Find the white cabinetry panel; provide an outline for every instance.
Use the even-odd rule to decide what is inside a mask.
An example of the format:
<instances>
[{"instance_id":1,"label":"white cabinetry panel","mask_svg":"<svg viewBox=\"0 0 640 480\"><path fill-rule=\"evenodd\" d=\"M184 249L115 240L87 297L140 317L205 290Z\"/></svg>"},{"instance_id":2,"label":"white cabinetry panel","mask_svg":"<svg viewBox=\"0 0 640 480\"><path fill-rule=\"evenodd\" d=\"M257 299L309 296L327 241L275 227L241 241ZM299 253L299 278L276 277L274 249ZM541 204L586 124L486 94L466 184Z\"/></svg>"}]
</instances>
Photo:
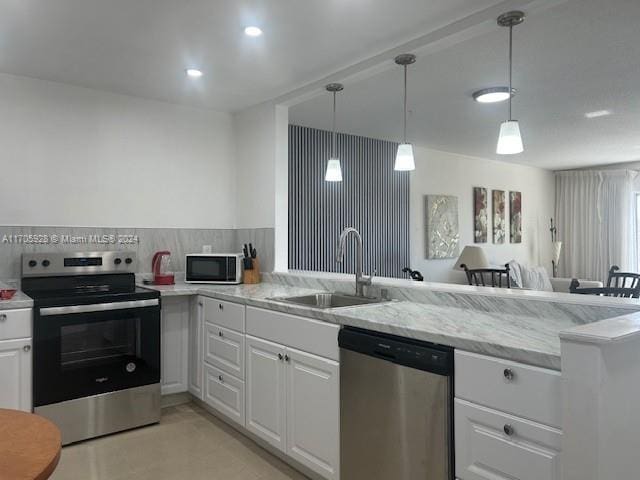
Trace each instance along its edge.
<instances>
[{"instance_id":1,"label":"white cabinetry panel","mask_svg":"<svg viewBox=\"0 0 640 480\"><path fill-rule=\"evenodd\" d=\"M463 480L561 480L560 466L561 430L539 424L464 401L455 399L455 431L456 475Z\"/></svg>"},{"instance_id":2,"label":"white cabinetry panel","mask_svg":"<svg viewBox=\"0 0 640 480\"><path fill-rule=\"evenodd\" d=\"M286 352L287 376L287 454L327 479L339 479L338 471L340 454L339 443L339 366L337 362L299 351L288 347Z\"/></svg>"},{"instance_id":3,"label":"white cabinetry panel","mask_svg":"<svg viewBox=\"0 0 640 480\"><path fill-rule=\"evenodd\" d=\"M11 340L0 341L0 408L21 410L29 412L32 410L32 342L30 337L25 339Z\"/></svg>"},{"instance_id":4,"label":"white cabinetry panel","mask_svg":"<svg viewBox=\"0 0 640 480\"><path fill-rule=\"evenodd\" d=\"M185 392L188 390L188 355L189 333L189 299L181 297L164 297L161 301L161 391L163 395Z\"/></svg>"},{"instance_id":5,"label":"white cabinetry panel","mask_svg":"<svg viewBox=\"0 0 640 480\"><path fill-rule=\"evenodd\" d=\"M247 395L246 428L261 438L283 451L285 450L285 376L283 359L286 351L283 346L246 335L247 362Z\"/></svg>"}]
</instances>

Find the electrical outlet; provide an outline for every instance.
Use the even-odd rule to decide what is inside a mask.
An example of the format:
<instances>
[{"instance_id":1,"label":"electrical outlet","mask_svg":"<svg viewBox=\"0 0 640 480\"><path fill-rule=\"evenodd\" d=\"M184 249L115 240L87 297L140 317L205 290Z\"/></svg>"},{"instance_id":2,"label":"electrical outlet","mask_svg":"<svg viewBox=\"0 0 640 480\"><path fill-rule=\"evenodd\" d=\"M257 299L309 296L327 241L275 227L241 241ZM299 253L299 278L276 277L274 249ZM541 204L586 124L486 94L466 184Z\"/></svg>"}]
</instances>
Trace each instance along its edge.
<instances>
[{"instance_id":1,"label":"electrical outlet","mask_svg":"<svg viewBox=\"0 0 640 480\"><path fill-rule=\"evenodd\" d=\"M203 253L208 254L212 253L212 246L210 245L203 245L202 249Z\"/></svg>"}]
</instances>

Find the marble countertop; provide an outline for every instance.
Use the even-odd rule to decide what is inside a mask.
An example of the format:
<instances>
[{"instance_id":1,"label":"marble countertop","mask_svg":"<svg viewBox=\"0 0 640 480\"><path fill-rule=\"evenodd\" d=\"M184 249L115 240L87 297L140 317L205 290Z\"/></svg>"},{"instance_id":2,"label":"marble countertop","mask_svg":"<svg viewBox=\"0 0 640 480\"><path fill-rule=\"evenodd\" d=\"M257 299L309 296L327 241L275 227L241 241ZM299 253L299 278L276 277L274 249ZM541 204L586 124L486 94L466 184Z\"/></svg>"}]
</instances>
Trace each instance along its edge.
<instances>
[{"instance_id":1,"label":"marble countertop","mask_svg":"<svg viewBox=\"0 0 640 480\"><path fill-rule=\"evenodd\" d=\"M34 304L33 300L31 298L21 291L17 291L11 300L0 300L0 310L4 310L26 308L32 308Z\"/></svg>"},{"instance_id":2,"label":"marble countertop","mask_svg":"<svg viewBox=\"0 0 640 480\"><path fill-rule=\"evenodd\" d=\"M280 302L273 298L315 293L319 290L268 283L254 285L221 286L177 284L173 286L145 286L159 290L162 296L190 295L197 294L302 316L347 326L352 326L450 346L473 352L512 360L560 371L560 332L577 326L570 321L559 319L541 319L525 315L481 312L467 309L396 300L380 304L330 309L319 309Z\"/></svg>"},{"instance_id":3,"label":"marble countertop","mask_svg":"<svg viewBox=\"0 0 640 480\"><path fill-rule=\"evenodd\" d=\"M262 283L254 285L223 285L189 284L181 282L169 286L139 285L160 292L162 297L201 295L302 316L345 326L352 326L445 345L469 351L512 360L560 371L560 338L582 341L614 341L640 334L640 313L614 318L579 326L565 318L543 318L522 314L499 313L417 302L407 299L363 306L328 309L320 309L276 301L280 297L318 293L321 289L287 285L279 283ZM0 301L0 310L33 307L33 300L19 290L13 299Z\"/></svg>"}]
</instances>

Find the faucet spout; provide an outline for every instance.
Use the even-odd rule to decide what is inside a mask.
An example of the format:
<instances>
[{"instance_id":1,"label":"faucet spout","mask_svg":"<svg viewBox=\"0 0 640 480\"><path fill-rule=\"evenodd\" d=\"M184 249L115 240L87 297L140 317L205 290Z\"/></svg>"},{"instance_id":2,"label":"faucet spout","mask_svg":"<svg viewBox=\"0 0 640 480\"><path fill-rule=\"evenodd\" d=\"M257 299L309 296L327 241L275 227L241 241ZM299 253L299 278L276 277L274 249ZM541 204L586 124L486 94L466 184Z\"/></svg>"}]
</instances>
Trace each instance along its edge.
<instances>
[{"instance_id":1,"label":"faucet spout","mask_svg":"<svg viewBox=\"0 0 640 480\"><path fill-rule=\"evenodd\" d=\"M346 240L349 234L354 234L356 239L356 276L356 296L364 296L364 286L372 285L372 277L365 277L363 274L363 244L361 235L354 227L347 227L341 232L336 253L336 262L341 263L344 259L346 244Z\"/></svg>"}]
</instances>

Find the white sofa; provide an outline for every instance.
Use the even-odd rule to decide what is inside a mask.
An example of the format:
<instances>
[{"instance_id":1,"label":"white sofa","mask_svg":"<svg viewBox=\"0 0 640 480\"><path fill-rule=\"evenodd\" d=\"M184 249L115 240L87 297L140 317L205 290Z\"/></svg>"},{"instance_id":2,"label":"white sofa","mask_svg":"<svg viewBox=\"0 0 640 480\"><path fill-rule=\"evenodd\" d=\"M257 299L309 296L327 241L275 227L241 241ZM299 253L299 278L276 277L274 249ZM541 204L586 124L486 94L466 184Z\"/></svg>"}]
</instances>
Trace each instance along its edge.
<instances>
[{"instance_id":1,"label":"white sofa","mask_svg":"<svg viewBox=\"0 0 640 480\"><path fill-rule=\"evenodd\" d=\"M570 293L571 278L550 278L547 271L544 267L528 267L513 260L509 262L511 282L513 287L533 290L550 291L561 293ZM579 280L581 288L596 288L603 287L603 283L598 281L584 280Z\"/></svg>"}]
</instances>

